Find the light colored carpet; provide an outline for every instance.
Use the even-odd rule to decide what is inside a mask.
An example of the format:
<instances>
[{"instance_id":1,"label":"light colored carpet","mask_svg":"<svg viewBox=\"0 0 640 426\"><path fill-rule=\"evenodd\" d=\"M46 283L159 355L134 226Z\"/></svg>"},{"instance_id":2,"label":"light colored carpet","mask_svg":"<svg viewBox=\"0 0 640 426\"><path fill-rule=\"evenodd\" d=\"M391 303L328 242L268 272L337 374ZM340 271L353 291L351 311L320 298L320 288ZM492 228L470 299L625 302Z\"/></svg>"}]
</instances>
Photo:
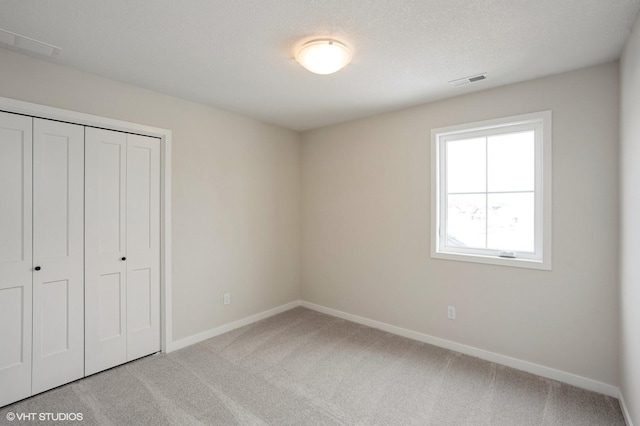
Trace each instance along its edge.
<instances>
[{"instance_id":1,"label":"light colored carpet","mask_svg":"<svg viewBox=\"0 0 640 426\"><path fill-rule=\"evenodd\" d=\"M16 425L22 422L5 420L7 413L83 413L84 424L125 425L441 425L625 425L617 399L587 391L305 309L297 308L281 314L167 355L154 355L73 383L0 409L0 423ZM81 422L55 422L51 424L76 424Z\"/></svg>"}]
</instances>

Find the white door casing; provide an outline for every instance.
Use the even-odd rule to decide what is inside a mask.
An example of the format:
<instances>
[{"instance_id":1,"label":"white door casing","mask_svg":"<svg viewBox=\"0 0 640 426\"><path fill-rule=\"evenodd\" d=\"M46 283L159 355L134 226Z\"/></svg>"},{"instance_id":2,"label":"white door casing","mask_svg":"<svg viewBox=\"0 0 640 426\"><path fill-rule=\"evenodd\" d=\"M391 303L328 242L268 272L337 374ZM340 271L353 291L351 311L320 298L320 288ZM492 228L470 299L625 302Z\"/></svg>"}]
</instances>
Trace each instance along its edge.
<instances>
[{"instance_id":1,"label":"white door casing","mask_svg":"<svg viewBox=\"0 0 640 426\"><path fill-rule=\"evenodd\" d=\"M32 118L0 111L0 407L31 395L31 381L32 303Z\"/></svg>"},{"instance_id":2,"label":"white door casing","mask_svg":"<svg viewBox=\"0 0 640 426\"><path fill-rule=\"evenodd\" d=\"M84 148L84 126L41 119L33 119L33 264L41 269L33 272L33 348L32 393L36 394L84 376Z\"/></svg>"}]
</instances>

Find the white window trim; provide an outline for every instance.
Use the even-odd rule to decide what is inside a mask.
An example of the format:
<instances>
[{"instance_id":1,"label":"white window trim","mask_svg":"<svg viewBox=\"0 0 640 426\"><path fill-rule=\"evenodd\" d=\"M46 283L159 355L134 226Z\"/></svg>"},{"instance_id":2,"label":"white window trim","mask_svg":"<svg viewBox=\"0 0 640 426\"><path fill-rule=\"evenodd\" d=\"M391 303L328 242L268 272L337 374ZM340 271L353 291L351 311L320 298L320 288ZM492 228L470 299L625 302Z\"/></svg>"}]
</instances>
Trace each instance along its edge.
<instances>
[{"instance_id":1,"label":"white window trim","mask_svg":"<svg viewBox=\"0 0 640 426\"><path fill-rule=\"evenodd\" d=\"M551 260L552 214L551 210L552 188L552 111L545 111L434 129L431 132L431 258L545 270L551 270ZM532 125L540 126L536 129L536 138L541 136L542 140L536 139L536 188L536 227L535 243L536 249L541 251L541 259L536 259L523 257L507 258L487 254L481 251L475 252L467 249L464 253L441 249L440 230L441 201L444 196L440 191L441 169L440 165L443 157L441 146L447 139L462 133L490 133L499 132L501 127L507 127L511 129L519 125Z\"/></svg>"}]
</instances>

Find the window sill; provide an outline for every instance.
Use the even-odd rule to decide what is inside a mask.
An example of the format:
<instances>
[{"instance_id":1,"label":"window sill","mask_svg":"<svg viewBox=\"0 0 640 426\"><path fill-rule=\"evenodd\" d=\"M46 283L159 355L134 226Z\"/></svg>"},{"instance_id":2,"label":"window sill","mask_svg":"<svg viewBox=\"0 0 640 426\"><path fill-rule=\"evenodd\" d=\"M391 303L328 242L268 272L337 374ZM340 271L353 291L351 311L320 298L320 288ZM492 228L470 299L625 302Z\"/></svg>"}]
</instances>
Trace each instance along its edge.
<instances>
[{"instance_id":1,"label":"window sill","mask_svg":"<svg viewBox=\"0 0 640 426\"><path fill-rule=\"evenodd\" d=\"M551 263L549 259L544 261L516 258L505 258L494 256L487 256L472 254L467 254L432 251L431 256L432 258L437 259L457 261L495 265L540 270L551 270Z\"/></svg>"}]
</instances>

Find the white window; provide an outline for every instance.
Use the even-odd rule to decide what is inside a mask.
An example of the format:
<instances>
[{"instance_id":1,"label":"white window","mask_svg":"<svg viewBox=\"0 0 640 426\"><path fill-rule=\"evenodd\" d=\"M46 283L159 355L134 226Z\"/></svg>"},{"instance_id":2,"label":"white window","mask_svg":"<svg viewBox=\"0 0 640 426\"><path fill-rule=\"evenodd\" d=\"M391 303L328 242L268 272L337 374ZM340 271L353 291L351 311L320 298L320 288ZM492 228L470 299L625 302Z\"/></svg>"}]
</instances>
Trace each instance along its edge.
<instances>
[{"instance_id":1,"label":"white window","mask_svg":"<svg viewBox=\"0 0 640 426\"><path fill-rule=\"evenodd\" d=\"M551 270L551 111L541 112L432 130L432 257L436 258Z\"/></svg>"}]
</instances>

